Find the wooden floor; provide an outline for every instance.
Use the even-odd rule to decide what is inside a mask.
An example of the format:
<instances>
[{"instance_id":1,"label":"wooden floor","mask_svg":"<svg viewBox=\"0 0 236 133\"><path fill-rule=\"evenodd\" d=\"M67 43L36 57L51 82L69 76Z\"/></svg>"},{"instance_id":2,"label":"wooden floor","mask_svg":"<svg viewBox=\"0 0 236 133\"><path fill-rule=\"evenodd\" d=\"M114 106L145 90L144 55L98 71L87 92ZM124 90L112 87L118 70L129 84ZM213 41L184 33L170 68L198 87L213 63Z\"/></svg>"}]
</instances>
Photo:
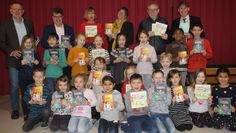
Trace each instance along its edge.
<instances>
[{"instance_id":1,"label":"wooden floor","mask_svg":"<svg viewBox=\"0 0 236 133\"><path fill-rule=\"evenodd\" d=\"M23 122L22 115L21 115L20 119L15 120L11 120L10 117L10 109L9 96L0 96L0 132L3 133L21 133L23 132L22 129ZM231 132L224 129L225 130L218 130L210 128L200 128L194 127L192 131L186 131L186 133L224 133L229 133ZM33 133L51 133L47 126L47 128L43 128L38 125L30 132ZM89 132L90 133L97 133L97 131L98 121ZM56 133L64 133L59 131L59 132ZM177 133L179 133L178 130Z\"/></svg>"}]
</instances>

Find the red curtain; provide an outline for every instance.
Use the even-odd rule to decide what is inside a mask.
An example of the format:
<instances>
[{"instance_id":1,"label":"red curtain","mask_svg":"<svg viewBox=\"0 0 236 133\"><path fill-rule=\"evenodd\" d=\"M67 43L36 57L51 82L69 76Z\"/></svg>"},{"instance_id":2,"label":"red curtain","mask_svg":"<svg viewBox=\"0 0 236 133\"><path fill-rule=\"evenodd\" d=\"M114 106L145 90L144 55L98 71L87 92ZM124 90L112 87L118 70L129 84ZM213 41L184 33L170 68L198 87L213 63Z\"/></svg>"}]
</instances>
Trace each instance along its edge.
<instances>
[{"instance_id":1,"label":"red curtain","mask_svg":"<svg viewBox=\"0 0 236 133\"><path fill-rule=\"evenodd\" d=\"M76 32L80 23L84 21L83 18L84 11L88 6L92 6L95 8L98 18L98 22L103 23L109 22L113 21L116 17L117 13L117 9L122 6L126 6L129 10L129 20L134 23L135 33L141 20L147 17L146 6L151 1L143 0L49 0L17 0L24 4L25 13L25 17L32 20L34 24L36 34L41 37L43 31L43 27L48 24L52 22L51 15L51 11L53 7L59 7L63 8L65 13L64 22L74 27ZM214 58L208 62L210 64L236 64L236 33L234 32L236 29L236 14L235 16L236 8L236 0L187 0L191 6L190 13L192 15L201 17L203 23L206 36L211 42L214 53ZM0 79L0 84L2 84L0 91L0 94L7 94L9 91L8 79L8 75L5 62L4 54L0 51L0 72L2 75ZM170 25L171 25L172 11L172 0L154 0L159 4L160 8L160 15L168 19ZM2 20L11 17L9 10L9 4L16 0L0 0L0 20ZM178 18L177 6L180 0L173 0L174 12L174 18ZM43 49L39 47L41 56L43 52Z\"/></svg>"}]
</instances>

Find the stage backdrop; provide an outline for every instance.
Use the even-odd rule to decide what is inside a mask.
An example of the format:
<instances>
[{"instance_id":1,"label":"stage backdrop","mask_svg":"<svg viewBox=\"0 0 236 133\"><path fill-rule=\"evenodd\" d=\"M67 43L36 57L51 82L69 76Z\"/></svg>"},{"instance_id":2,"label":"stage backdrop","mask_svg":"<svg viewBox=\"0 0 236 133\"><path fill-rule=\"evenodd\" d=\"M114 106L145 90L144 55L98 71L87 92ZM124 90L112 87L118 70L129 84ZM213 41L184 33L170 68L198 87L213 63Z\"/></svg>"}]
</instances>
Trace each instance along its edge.
<instances>
[{"instance_id":1,"label":"stage backdrop","mask_svg":"<svg viewBox=\"0 0 236 133\"><path fill-rule=\"evenodd\" d=\"M98 18L98 22L102 23L111 22L116 18L117 14L117 9L122 6L126 6L129 10L129 20L134 23L135 33L141 20L147 17L146 8L147 4L151 1L145 0L17 0L22 3L23 3L25 11L25 17L32 20L34 24L36 34L41 37L43 31L43 27L48 24L52 23L51 14L51 9L54 7L60 7L64 9L64 22L74 27L74 31L78 31L79 24L84 21L83 17L84 11L88 6L92 6L95 8ZM191 8L189 14L201 17L203 23L206 36L211 42L214 54L214 58L208 62L211 64L236 64L236 24L236 14L235 16L236 8L236 0L188 0ZM160 15L168 19L169 25L171 25L172 13L172 5L174 6L173 15L174 19L178 17L177 7L179 0L169 0L156 0L160 7ZM9 94L8 75L5 62L4 54L0 51L0 74L1 72L0 81L1 86L0 90L0 94ZM9 4L16 0L0 0L0 20L2 20L10 17L9 8ZM39 47L41 56L44 50L40 47Z\"/></svg>"}]
</instances>

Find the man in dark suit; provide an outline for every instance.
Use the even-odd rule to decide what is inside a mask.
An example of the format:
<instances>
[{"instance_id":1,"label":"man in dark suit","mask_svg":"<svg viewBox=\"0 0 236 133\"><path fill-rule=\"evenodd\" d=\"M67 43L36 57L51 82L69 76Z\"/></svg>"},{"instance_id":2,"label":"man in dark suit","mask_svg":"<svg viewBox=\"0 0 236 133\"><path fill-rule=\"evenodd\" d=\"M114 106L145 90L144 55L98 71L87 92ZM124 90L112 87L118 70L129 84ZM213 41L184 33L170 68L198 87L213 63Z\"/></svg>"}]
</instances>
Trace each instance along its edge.
<instances>
[{"instance_id":1,"label":"man in dark suit","mask_svg":"<svg viewBox=\"0 0 236 133\"><path fill-rule=\"evenodd\" d=\"M63 9L59 8L55 7L57 8L53 8L52 12L52 16L53 24L48 25L44 27L42 39L42 43L41 43L43 48L48 49L49 47L49 45L47 41L48 35L51 33L57 33L59 37L59 43L61 43L61 36L64 35L70 36L70 42L71 46L60 47L64 49L65 49L66 58L68 55L69 50L74 44L75 37L74 35L74 31L72 27L63 23L64 12ZM67 75L69 78L71 74L71 68L72 67L68 66L67 67L63 69L63 74Z\"/></svg>"},{"instance_id":2,"label":"man in dark suit","mask_svg":"<svg viewBox=\"0 0 236 133\"><path fill-rule=\"evenodd\" d=\"M0 27L0 47L2 51L6 54L6 60L8 65L10 82L10 91L11 107L12 111L11 118L14 119L18 119L19 117L19 87L18 70L17 70L15 65L16 61L17 58L21 56L21 54L20 47L23 36L27 34L30 34L34 36L34 32L33 23L29 20L26 19L22 17L24 13L23 5L21 3L15 2L14 3L10 5L10 12L12 16L13 17L9 19L1 22Z\"/></svg>"},{"instance_id":3,"label":"man in dark suit","mask_svg":"<svg viewBox=\"0 0 236 133\"><path fill-rule=\"evenodd\" d=\"M192 26L196 23L202 24L200 18L195 16L190 16L189 14L190 8L189 4L185 1L181 1L178 6L178 11L180 15L180 17L176 19L172 22L172 26L171 33L172 33L178 28L182 28L184 30L185 34L186 37L189 38L191 37L190 30Z\"/></svg>"}]
</instances>

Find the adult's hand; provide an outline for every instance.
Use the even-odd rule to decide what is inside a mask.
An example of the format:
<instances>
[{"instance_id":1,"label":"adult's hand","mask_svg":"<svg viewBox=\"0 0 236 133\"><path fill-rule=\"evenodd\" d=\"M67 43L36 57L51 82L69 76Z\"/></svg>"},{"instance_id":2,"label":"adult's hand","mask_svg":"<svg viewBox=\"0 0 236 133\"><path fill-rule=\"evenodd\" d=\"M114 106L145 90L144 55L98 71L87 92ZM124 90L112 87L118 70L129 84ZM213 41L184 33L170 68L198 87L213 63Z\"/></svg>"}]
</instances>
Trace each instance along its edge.
<instances>
[{"instance_id":1,"label":"adult's hand","mask_svg":"<svg viewBox=\"0 0 236 133\"><path fill-rule=\"evenodd\" d=\"M12 51L11 56L15 57L17 60L21 55L21 51L17 50L13 50L15 51Z\"/></svg>"}]
</instances>

